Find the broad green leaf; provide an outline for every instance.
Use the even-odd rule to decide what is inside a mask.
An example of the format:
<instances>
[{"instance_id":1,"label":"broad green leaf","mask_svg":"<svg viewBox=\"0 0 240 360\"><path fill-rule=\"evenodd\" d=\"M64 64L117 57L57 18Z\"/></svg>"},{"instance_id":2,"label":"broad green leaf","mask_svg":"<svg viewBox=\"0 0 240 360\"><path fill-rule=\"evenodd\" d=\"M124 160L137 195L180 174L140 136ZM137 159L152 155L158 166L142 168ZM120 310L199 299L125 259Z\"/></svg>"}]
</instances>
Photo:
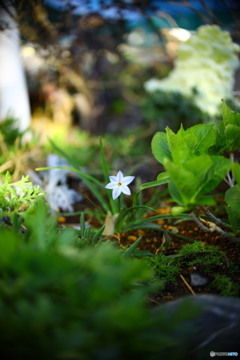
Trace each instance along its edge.
<instances>
[{"instance_id":1,"label":"broad green leaf","mask_svg":"<svg viewBox=\"0 0 240 360\"><path fill-rule=\"evenodd\" d=\"M158 161L161 163L163 163L164 158L172 159L171 153L168 145L166 133L161 132L157 132L154 136L152 140L151 146L152 148L152 152L157 161Z\"/></svg>"},{"instance_id":2,"label":"broad green leaf","mask_svg":"<svg viewBox=\"0 0 240 360\"><path fill-rule=\"evenodd\" d=\"M191 135L191 139L196 141L192 141L188 144L192 147L192 149L195 155L198 155L206 153L210 147L214 145L216 141L216 131L213 124L201 124L193 126L187 130L187 133Z\"/></svg>"},{"instance_id":3,"label":"broad green leaf","mask_svg":"<svg viewBox=\"0 0 240 360\"><path fill-rule=\"evenodd\" d=\"M201 184L200 185L198 191L196 195L199 197L204 195L215 189L220 183L222 181L229 171L231 167L231 161L219 155L220 156L211 156L212 165L208 171L205 181Z\"/></svg>"},{"instance_id":4,"label":"broad green leaf","mask_svg":"<svg viewBox=\"0 0 240 360\"><path fill-rule=\"evenodd\" d=\"M203 155L192 158L181 165L179 165L169 162L165 162L166 169L167 169L170 175L171 179L175 185L183 201L182 205L186 205L193 204L200 187L205 183L208 176L208 172L212 165L211 157L208 155Z\"/></svg>"},{"instance_id":5,"label":"broad green leaf","mask_svg":"<svg viewBox=\"0 0 240 360\"><path fill-rule=\"evenodd\" d=\"M228 124L225 128L225 136L226 140L225 141L226 143L225 148L230 151L232 151L236 150L240 148L240 126L239 126L232 124Z\"/></svg>"},{"instance_id":6,"label":"broad green leaf","mask_svg":"<svg viewBox=\"0 0 240 360\"><path fill-rule=\"evenodd\" d=\"M227 140L225 132L225 126L223 122L224 121L221 121L218 126L217 131L216 143L211 149L211 153L214 155L222 154L228 147L227 144Z\"/></svg>"},{"instance_id":7,"label":"broad green leaf","mask_svg":"<svg viewBox=\"0 0 240 360\"><path fill-rule=\"evenodd\" d=\"M215 206L216 204L216 203L215 199L211 196L205 196L201 197L201 198L197 200L198 204L200 205Z\"/></svg>"},{"instance_id":8,"label":"broad green leaf","mask_svg":"<svg viewBox=\"0 0 240 360\"><path fill-rule=\"evenodd\" d=\"M184 168L191 172L194 175L196 187L198 187L203 181L204 183L207 174L212 165L212 163L211 156L207 155L199 155L201 156L197 156L193 157L183 164Z\"/></svg>"},{"instance_id":9,"label":"broad green leaf","mask_svg":"<svg viewBox=\"0 0 240 360\"><path fill-rule=\"evenodd\" d=\"M225 199L228 205L230 205L236 212L240 212L240 186L238 185L236 185L226 191L225 195Z\"/></svg>"},{"instance_id":10,"label":"broad green leaf","mask_svg":"<svg viewBox=\"0 0 240 360\"><path fill-rule=\"evenodd\" d=\"M173 182L174 181L170 181L169 184L168 189L170 194L174 201L180 204L183 204L183 200L176 186Z\"/></svg>"},{"instance_id":11,"label":"broad green leaf","mask_svg":"<svg viewBox=\"0 0 240 360\"><path fill-rule=\"evenodd\" d=\"M165 166L170 176L171 180L169 184L169 191L174 200L181 205L188 206L192 206L198 203L213 205L213 199L209 197L202 198L208 193L216 188L226 175L231 166L230 160L223 158L225 157L219 156L202 155L192 158L181 165L175 164L169 161L165 161Z\"/></svg>"},{"instance_id":12,"label":"broad green leaf","mask_svg":"<svg viewBox=\"0 0 240 360\"><path fill-rule=\"evenodd\" d=\"M167 126L166 131L167 139L170 151L171 151L172 158L175 163L182 163L191 156L191 151L189 145L188 147L188 143L192 141L190 133L189 136L182 127L180 129L176 134L169 128Z\"/></svg>"},{"instance_id":13,"label":"broad green leaf","mask_svg":"<svg viewBox=\"0 0 240 360\"><path fill-rule=\"evenodd\" d=\"M180 199L181 197L181 201L180 204L185 205L189 204L190 201L192 197L193 197L196 190L196 179L194 175L190 171L186 169L181 165L179 165L169 161L165 161L165 163L164 164L170 176L171 180L169 188L170 194L174 197L176 197L176 195L175 191L177 188L177 198ZM176 189L172 186L171 182L173 182L176 187ZM174 193L171 191L174 190Z\"/></svg>"},{"instance_id":14,"label":"broad green leaf","mask_svg":"<svg viewBox=\"0 0 240 360\"><path fill-rule=\"evenodd\" d=\"M228 214L228 218L231 225L231 227L235 233L236 234L240 229L240 212L235 211L232 207L228 206L226 208Z\"/></svg>"},{"instance_id":15,"label":"broad green leaf","mask_svg":"<svg viewBox=\"0 0 240 360\"><path fill-rule=\"evenodd\" d=\"M218 128L218 135L217 142L218 148L222 151L226 150L231 151L237 150L240 146L240 114L232 110L228 106L225 102L222 102L222 110L223 120L220 124Z\"/></svg>"}]
</instances>

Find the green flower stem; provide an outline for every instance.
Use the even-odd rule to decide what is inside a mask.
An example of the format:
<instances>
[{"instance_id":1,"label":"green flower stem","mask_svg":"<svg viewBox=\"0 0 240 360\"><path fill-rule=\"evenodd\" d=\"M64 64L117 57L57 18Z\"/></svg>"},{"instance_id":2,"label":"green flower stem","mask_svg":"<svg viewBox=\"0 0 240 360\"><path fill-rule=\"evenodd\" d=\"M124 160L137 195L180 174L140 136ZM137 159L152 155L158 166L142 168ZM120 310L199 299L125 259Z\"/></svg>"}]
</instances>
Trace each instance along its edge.
<instances>
[{"instance_id":1,"label":"green flower stem","mask_svg":"<svg viewBox=\"0 0 240 360\"><path fill-rule=\"evenodd\" d=\"M121 198L121 194L118 198L118 211L119 215L121 211L121 205L122 203Z\"/></svg>"}]
</instances>

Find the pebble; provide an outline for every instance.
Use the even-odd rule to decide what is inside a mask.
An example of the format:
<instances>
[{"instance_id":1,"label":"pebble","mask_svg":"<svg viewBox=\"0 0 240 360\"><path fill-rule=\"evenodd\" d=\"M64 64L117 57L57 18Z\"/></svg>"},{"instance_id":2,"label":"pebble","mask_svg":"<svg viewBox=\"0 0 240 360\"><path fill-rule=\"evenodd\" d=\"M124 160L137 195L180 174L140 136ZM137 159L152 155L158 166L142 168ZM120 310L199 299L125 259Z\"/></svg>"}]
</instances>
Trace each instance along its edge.
<instances>
[{"instance_id":1,"label":"pebble","mask_svg":"<svg viewBox=\"0 0 240 360\"><path fill-rule=\"evenodd\" d=\"M204 277L196 273L192 273L191 276L191 286L195 287L199 286L203 286L207 284L208 281L207 278Z\"/></svg>"}]
</instances>

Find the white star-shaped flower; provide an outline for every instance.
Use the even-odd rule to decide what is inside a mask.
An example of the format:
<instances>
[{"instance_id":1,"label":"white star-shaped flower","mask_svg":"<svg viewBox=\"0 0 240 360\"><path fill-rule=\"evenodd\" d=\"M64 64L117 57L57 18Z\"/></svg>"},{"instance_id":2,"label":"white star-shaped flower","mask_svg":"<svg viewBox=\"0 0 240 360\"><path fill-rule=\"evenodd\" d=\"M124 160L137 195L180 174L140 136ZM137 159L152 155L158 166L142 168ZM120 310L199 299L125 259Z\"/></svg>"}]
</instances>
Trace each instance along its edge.
<instances>
[{"instance_id":1,"label":"white star-shaped flower","mask_svg":"<svg viewBox=\"0 0 240 360\"><path fill-rule=\"evenodd\" d=\"M126 195L130 195L131 193L129 187L126 185L128 185L134 180L135 176L128 176L124 177L122 172L120 171L118 171L117 176L109 176L110 182L105 187L105 188L113 190L113 191L112 195L114 200L122 193Z\"/></svg>"}]
</instances>

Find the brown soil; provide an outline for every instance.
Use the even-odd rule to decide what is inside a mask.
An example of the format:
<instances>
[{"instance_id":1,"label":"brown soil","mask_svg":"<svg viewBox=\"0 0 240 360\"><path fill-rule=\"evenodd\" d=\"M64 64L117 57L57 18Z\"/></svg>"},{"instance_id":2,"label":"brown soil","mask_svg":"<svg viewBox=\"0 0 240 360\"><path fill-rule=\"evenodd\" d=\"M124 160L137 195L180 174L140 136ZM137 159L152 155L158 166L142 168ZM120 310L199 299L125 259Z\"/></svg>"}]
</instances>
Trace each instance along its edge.
<instances>
[{"instance_id":1,"label":"brown soil","mask_svg":"<svg viewBox=\"0 0 240 360\"><path fill-rule=\"evenodd\" d=\"M182 296L209 293L223 295L220 291L216 289L211 285L216 275L224 275L229 277L237 287L240 283L240 270L239 266L240 254L240 243L233 242L215 232L205 232L199 228L194 221L189 220L175 223L176 219L170 220L162 219L157 221L161 228L170 231L170 239L166 239L162 231L140 229L123 233L119 233L107 238L112 240L116 245L123 249L127 249L130 246L140 237L142 238L137 249L139 251L150 252L154 257L159 254L170 255L178 254L183 245L192 243L196 241L208 246L217 246L220 251L224 252L227 260L222 263L211 266L211 271L206 272L203 266L182 266L179 274L174 282L166 282L163 290L154 296L149 300L154 303L160 303L176 299ZM190 276L194 271L208 279L207 285L203 286L192 287ZM157 210L157 213L151 213L146 216L152 216L166 214L170 214L171 208L167 200L161 208ZM87 191L85 199L90 199L85 202L80 203L76 210L86 210L86 206L93 209L93 203L90 195ZM79 224L79 216L74 217L60 218L63 226L69 223ZM92 226L99 226L95 218L91 216L88 220ZM240 297L239 290L234 296Z\"/></svg>"}]
</instances>

